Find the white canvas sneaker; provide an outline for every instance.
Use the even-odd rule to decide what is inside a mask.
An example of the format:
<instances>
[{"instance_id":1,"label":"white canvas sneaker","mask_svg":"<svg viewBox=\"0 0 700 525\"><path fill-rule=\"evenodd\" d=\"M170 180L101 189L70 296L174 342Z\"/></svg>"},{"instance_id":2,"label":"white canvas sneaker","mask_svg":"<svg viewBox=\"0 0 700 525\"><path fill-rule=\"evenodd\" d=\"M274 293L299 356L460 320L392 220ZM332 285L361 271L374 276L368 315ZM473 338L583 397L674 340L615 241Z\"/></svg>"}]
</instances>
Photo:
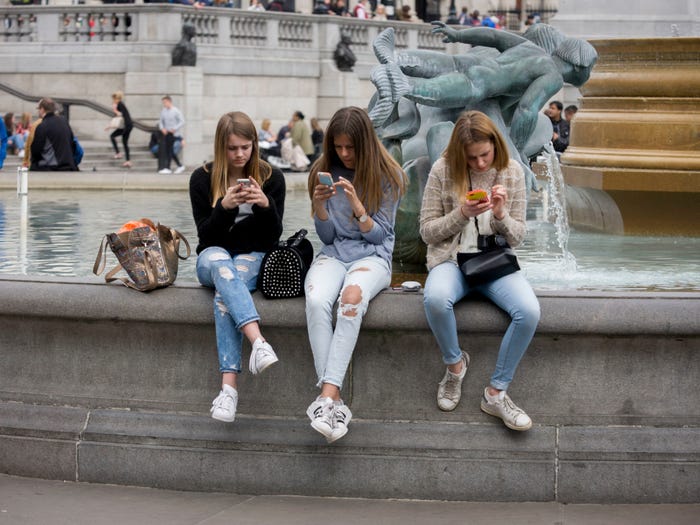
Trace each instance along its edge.
<instances>
[{"instance_id":1,"label":"white canvas sneaker","mask_svg":"<svg viewBox=\"0 0 700 525\"><path fill-rule=\"evenodd\" d=\"M159 174L171 174L172 172L173 171L167 168L164 168L158 171Z\"/></svg>"},{"instance_id":2,"label":"white canvas sneaker","mask_svg":"<svg viewBox=\"0 0 700 525\"><path fill-rule=\"evenodd\" d=\"M466 352L462 351L462 371L458 374L454 374L447 368L443 378L439 385L437 396L437 403L439 408L444 411L451 411L456 408L461 398L463 381L470 363L470 357Z\"/></svg>"},{"instance_id":3,"label":"white canvas sneaker","mask_svg":"<svg viewBox=\"0 0 700 525\"><path fill-rule=\"evenodd\" d=\"M331 443L343 437L348 432L348 424L352 418L352 414L349 408L341 399L340 401L336 402L334 408L332 416L332 430L330 438L327 438L328 442Z\"/></svg>"},{"instance_id":4,"label":"white canvas sneaker","mask_svg":"<svg viewBox=\"0 0 700 525\"><path fill-rule=\"evenodd\" d=\"M175 174L179 174L184 172L186 168L185 167L184 165L180 165L182 166L178 166L174 171Z\"/></svg>"},{"instance_id":5,"label":"white canvas sneaker","mask_svg":"<svg viewBox=\"0 0 700 525\"><path fill-rule=\"evenodd\" d=\"M221 392L213 402L210 410L212 418L226 422L233 422L235 419L238 397L237 390L228 385L223 385Z\"/></svg>"},{"instance_id":6,"label":"white canvas sneaker","mask_svg":"<svg viewBox=\"0 0 700 525\"><path fill-rule=\"evenodd\" d=\"M322 398L318 397L315 401L310 404L306 412L311 421L311 427L315 430L323 435L329 442L332 438L333 428L333 416L335 405L334 401L329 397Z\"/></svg>"},{"instance_id":7,"label":"white canvas sneaker","mask_svg":"<svg viewBox=\"0 0 700 525\"><path fill-rule=\"evenodd\" d=\"M500 391L498 396L489 396L487 389L485 389L481 403L481 410L490 415L500 418L508 428L519 431L525 431L531 428L532 424L531 418L511 400L505 391Z\"/></svg>"},{"instance_id":8,"label":"white canvas sneaker","mask_svg":"<svg viewBox=\"0 0 700 525\"><path fill-rule=\"evenodd\" d=\"M279 361L271 346L260 338L257 338L253 344L249 364L250 371L253 375L263 372L266 368Z\"/></svg>"}]
</instances>

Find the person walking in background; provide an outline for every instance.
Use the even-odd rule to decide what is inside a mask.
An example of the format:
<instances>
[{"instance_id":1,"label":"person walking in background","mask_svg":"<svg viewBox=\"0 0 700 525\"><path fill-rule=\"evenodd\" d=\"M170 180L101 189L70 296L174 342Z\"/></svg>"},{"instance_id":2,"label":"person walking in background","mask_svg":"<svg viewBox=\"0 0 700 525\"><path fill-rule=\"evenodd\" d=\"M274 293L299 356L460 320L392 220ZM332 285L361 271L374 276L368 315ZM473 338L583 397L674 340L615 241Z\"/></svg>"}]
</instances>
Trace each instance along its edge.
<instances>
[{"instance_id":1,"label":"person walking in background","mask_svg":"<svg viewBox=\"0 0 700 525\"><path fill-rule=\"evenodd\" d=\"M121 136L124 149L125 161L121 166L129 168L133 166L130 161L130 152L128 144L129 137L133 127L133 123L130 114L123 101L124 95L122 91L116 91L112 96L112 108L115 116L123 118L123 127L115 129L110 135L110 139L115 153L114 158L118 159L122 158L116 141L116 137Z\"/></svg>"},{"instance_id":2,"label":"person walking in background","mask_svg":"<svg viewBox=\"0 0 700 525\"><path fill-rule=\"evenodd\" d=\"M260 318L250 295L255 288L263 256L275 245L281 235L286 189L283 173L258 157L258 135L251 119L243 112L231 112L220 117L215 134L214 160L196 169L190 177L190 197L199 240L196 270L200 284L214 289L214 312L219 368L222 378L222 389L212 403L211 414L214 419L229 422L234 422L238 398L237 376L241 371L241 355L243 336L253 344L248 368L252 374L258 374L279 360L272 348L262 335L259 324Z\"/></svg>"},{"instance_id":3,"label":"person walking in background","mask_svg":"<svg viewBox=\"0 0 700 525\"><path fill-rule=\"evenodd\" d=\"M31 147L31 160L30 171L78 171L74 158L75 144L73 132L64 118L55 114L56 106L53 100L49 98L44 98L39 101L38 108L39 114L42 119L41 123L36 126Z\"/></svg>"},{"instance_id":4,"label":"person walking in background","mask_svg":"<svg viewBox=\"0 0 700 525\"><path fill-rule=\"evenodd\" d=\"M305 285L307 327L321 394L306 409L313 428L324 436L329 443L345 436L352 414L339 395L359 334L361 322L371 300L390 284L392 253L395 239L394 224L400 197L404 194L407 182L403 170L380 143L365 110L357 107L346 107L337 111L327 125L322 154L312 167L308 181L308 189L316 231L323 245L307 274ZM333 305L338 301L337 320L333 328Z\"/></svg>"},{"instance_id":5,"label":"person walking in background","mask_svg":"<svg viewBox=\"0 0 700 525\"><path fill-rule=\"evenodd\" d=\"M506 143L493 121L479 111L466 111L458 118L443 156L432 167L424 191L420 219L420 235L427 245L427 264L429 271L424 290L424 307L428 323L438 343L447 370L438 388L437 403L440 410L453 411L460 401L462 384L470 362L469 355L460 348L453 305L472 292L477 292L493 302L511 316L511 322L501 342L495 369L481 399L481 410L500 419L511 429L523 431L532 427L531 418L511 400L507 392L517 367L533 337L540 317L539 303L525 276L519 271L474 287L469 286L457 263L457 252L476 252L478 235L497 234L503 236L511 247L520 245L526 232L526 195L524 173L519 163L509 157ZM484 189L489 196L484 200L466 200L466 193L472 189Z\"/></svg>"},{"instance_id":6,"label":"person walking in background","mask_svg":"<svg viewBox=\"0 0 700 525\"><path fill-rule=\"evenodd\" d=\"M159 146L159 156L158 173L163 174L168 174L172 173L170 166L174 159L177 166L175 172L178 174L184 172L185 168L174 153L173 147L176 137L181 137L183 126L184 128L185 120L179 109L173 105L172 99L168 94L162 97L163 107L160 114L159 124L159 128L162 134Z\"/></svg>"}]
</instances>

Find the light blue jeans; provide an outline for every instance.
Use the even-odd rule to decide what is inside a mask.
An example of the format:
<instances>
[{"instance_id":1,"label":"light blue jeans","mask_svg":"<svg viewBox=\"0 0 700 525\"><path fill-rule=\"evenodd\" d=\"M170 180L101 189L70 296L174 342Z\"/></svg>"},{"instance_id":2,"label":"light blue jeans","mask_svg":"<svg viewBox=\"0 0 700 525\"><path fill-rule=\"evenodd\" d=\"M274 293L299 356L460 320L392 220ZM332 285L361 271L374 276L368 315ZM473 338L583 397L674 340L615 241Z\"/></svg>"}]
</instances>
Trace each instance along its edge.
<instances>
[{"instance_id":1,"label":"light blue jeans","mask_svg":"<svg viewBox=\"0 0 700 525\"><path fill-rule=\"evenodd\" d=\"M470 289L456 263L449 261L438 265L429 272L424 291L424 306L428 323L437 341L446 365L457 364L461 358L454 307L457 302L473 291L479 292L510 315L511 322L501 342L495 370L489 383L492 387L499 390L506 390L511 382L519 363L534 335L540 316L539 303L530 285L521 272L516 272L491 282Z\"/></svg>"},{"instance_id":2,"label":"light blue jeans","mask_svg":"<svg viewBox=\"0 0 700 525\"><path fill-rule=\"evenodd\" d=\"M202 285L215 289L214 300L214 315L220 372L241 373L241 355L243 335L239 328L249 323L260 319L250 293L255 290L258 275L264 252L254 252L231 256L228 251L220 247L209 247L202 251L197 258L196 270L199 281Z\"/></svg>"},{"instance_id":3,"label":"light blue jeans","mask_svg":"<svg viewBox=\"0 0 700 525\"><path fill-rule=\"evenodd\" d=\"M362 320L371 299L390 284L391 272L386 262L379 257L371 256L347 264L334 258L321 255L316 258L307 274L305 282L306 310L307 327L318 379L317 387L327 383L341 387L357 341ZM361 296L360 303L356 305L343 303L341 299L346 288L353 285L359 286ZM337 299L338 305L335 330L333 326L333 306Z\"/></svg>"}]
</instances>

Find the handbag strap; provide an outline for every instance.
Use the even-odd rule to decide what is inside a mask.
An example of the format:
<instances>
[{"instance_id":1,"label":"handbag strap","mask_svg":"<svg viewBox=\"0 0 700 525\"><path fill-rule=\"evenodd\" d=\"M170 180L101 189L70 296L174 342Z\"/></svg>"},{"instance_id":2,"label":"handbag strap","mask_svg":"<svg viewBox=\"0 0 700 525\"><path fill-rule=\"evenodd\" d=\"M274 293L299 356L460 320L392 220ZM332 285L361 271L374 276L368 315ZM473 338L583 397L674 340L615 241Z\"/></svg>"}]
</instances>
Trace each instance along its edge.
<instances>
[{"instance_id":1,"label":"handbag strap","mask_svg":"<svg viewBox=\"0 0 700 525\"><path fill-rule=\"evenodd\" d=\"M472 189L472 185L470 173L468 168L467 167L467 172L469 191L471 192L473 188ZM474 220L477 233L477 235L480 235L478 224L478 220L477 216L474 216Z\"/></svg>"},{"instance_id":2,"label":"handbag strap","mask_svg":"<svg viewBox=\"0 0 700 525\"><path fill-rule=\"evenodd\" d=\"M93 273L96 275L100 275L103 271L106 265L106 260L107 254L106 249L108 240L108 236L106 234L103 238L94 263L93 268Z\"/></svg>"},{"instance_id":3,"label":"handbag strap","mask_svg":"<svg viewBox=\"0 0 700 525\"><path fill-rule=\"evenodd\" d=\"M307 229L302 228L293 235L288 238L286 242L287 246L296 247L301 243L308 233Z\"/></svg>"},{"instance_id":4,"label":"handbag strap","mask_svg":"<svg viewBox=\"0 0 700 525\"><path fill-rule=\"evenodd\" d=\"M173 236L173 240L175 248L175 252L180 260L185 260L190 257L191 253L190 245L186 237L176 230L171 228L171 232ZM184 257L179 253L180 241L184 242L186 249L186 254Z\"/></svg>"}]
</instances>

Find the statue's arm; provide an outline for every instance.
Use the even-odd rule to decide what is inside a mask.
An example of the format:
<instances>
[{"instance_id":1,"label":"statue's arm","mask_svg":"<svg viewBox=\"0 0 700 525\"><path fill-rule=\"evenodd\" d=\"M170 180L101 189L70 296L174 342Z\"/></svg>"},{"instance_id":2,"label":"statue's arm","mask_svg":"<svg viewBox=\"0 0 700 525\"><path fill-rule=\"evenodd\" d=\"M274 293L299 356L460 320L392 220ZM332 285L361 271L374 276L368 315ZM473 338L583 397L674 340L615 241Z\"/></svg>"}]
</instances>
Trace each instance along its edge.
<instances>
[{"instance_id":1,"label":"statue's arm","mask_svg":"<svg viewBox=\"0 0 700 525\"><path fill-rule=\"evenodd\" d=\"M502 52L510 48L523 43L528 42L528 40L519 35L502 30L498 30L487 27L475 27L458 30L448 27L445 23L438 21L432 21L433 28L432 32L436 34L440 34L444 35L443 42L456 42L478 46L483 46L495 48Z\"/></svg>"},{"instance_id":2,"label":"statue's arm","mask_svg":"<svg viewBox=\"0 0 700 525\"><path fill-rule=\"evenodd\" d=\"M549 99L553 97L563 86L563 81L560 75L554 72L550 72L539 77L534 81L530 85L523 94L514 113L511 123L510 135L517 149L521 151L532 133L536 126L539 111Z\"/></svg>"}]
</instances>

